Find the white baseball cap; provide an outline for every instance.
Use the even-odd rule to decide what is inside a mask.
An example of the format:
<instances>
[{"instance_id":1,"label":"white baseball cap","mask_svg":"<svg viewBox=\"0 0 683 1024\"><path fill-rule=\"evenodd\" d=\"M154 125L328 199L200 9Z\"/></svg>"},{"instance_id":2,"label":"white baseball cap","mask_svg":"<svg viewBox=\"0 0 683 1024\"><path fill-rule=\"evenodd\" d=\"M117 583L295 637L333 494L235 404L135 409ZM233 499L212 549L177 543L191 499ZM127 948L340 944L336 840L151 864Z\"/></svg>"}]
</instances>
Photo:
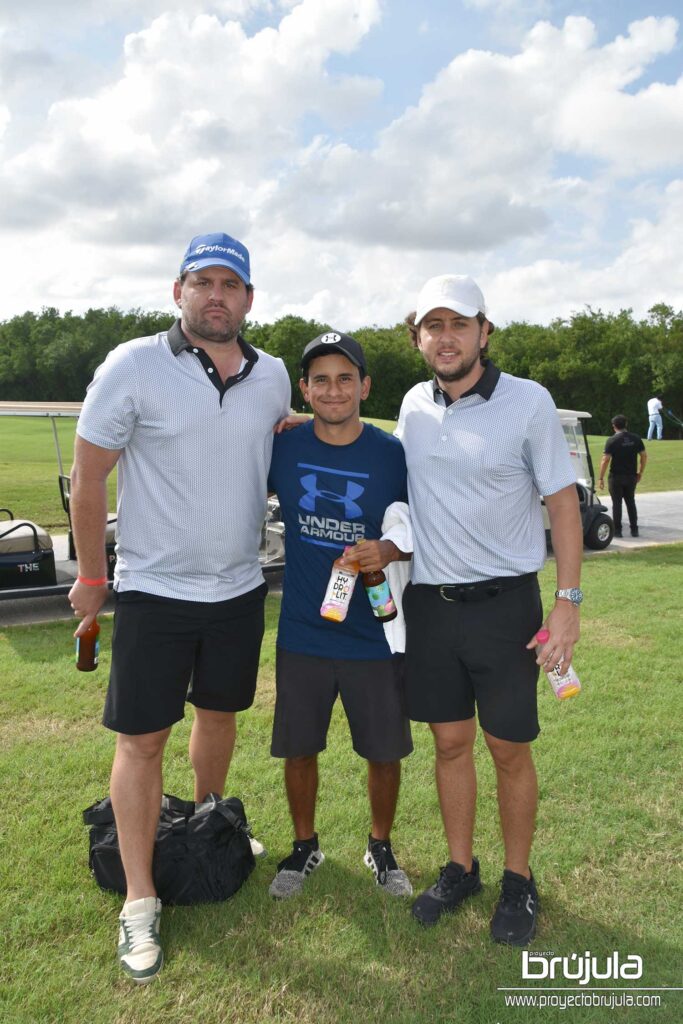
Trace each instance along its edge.
<instances>
[{"instance_id":1,"label":"white baseball cap","mask_svg":"<svg viewBox=\"0 0 683 1024\"><path fill-rule=\"evenodd\" d=\"M442 307L456 312L466 317L474 317L481 313L486 316L487 312L483 294L472 277L465 275L441 275L429 279L422 288L417 299L415 321L417 325L431 310Z\"/></svg>"}]
</instances>

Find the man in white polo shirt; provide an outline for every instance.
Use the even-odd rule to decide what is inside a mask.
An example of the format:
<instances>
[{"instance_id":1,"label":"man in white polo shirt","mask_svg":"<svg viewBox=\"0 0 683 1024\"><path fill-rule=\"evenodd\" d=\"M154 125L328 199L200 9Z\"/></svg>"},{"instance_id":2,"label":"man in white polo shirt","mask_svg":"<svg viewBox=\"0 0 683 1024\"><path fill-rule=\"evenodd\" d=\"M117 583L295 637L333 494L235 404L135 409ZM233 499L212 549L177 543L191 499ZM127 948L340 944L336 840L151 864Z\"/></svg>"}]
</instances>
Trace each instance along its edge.
<instances>
[{"instance_id":1,"label":"man in white polo shirt","mask_svg":"<svg viewBox=\"0 0 683 1024\"><path fill-rule=\"evenodd\" d=\"M283 362L249 346L238 333L253 300L248 250L224 232L195 237L186 251L173 292L181 316L168 331L118 345L95 372L78 423L70 501L80 574L69 596L76 615L82 616L77 637L92 623L107 595L104 550L107 476L118 464L117 557L114 588L117 593L110 680L103 723L118 734L110 788L127 884L127 899L120 917L119 960L126 974L137 983L149 982L161 969L163 956L159 940L160 905L152 877L152 856L162 794L162 754L173 724L183 718L186 699L196 706L189 751L195 777L195 801L223 790L235 740L235 715L253 702L264 621L265 583L258 559L259 538L266 507L266 485L275 425L290 412L290 382Z\"/></svg>"},{"instance_id":2,"label":"man in white polo shirt","mask_svg":"<svg viewBox=\"0 0 683 1024\"><path fill-rule=\"evenodd\" d=\"M537 784L530 743L539 733L536 703L538 665L568 667L579 632L580 577L582 534L574 471L552 398L540 384L501 373L488 358L488 339L493 330L480 289L469 276L445 275L428 280L417 298L416 311L407 318L412 339L434 374L433 380L416 385L404 398L396 431L405 448L414 546L412 577L403 598L407 632L406 659L408 716L429 723L435 739L437 788L450 856L436 883L417 898L412 913L423 925L431 925L480 889L479 864L472 851L477 783L473 755L477 715L496 768L498 800L505 851L501 896L490 926L494 941L525 946L535 934L538 899L529 861L535 822ZM545 620L550 639L536 650L535 635L544 622L537 576L546 555L540 496L548 509L557 567L556 602Z\"/></svg>"},{"instance_id":3,"label":"man in white polo shirt","mask_svg":"<svg viewBox=\"0 0 683 1024\"><path fill-rule=\"evenodd\" d=\"M647 403L649 424L647 438L649 440L654 440L656 435L656 440L662 440L663 436L663 422L661 412L663 405L660 395L654 395Z\"/></svg>"}]
</instances>

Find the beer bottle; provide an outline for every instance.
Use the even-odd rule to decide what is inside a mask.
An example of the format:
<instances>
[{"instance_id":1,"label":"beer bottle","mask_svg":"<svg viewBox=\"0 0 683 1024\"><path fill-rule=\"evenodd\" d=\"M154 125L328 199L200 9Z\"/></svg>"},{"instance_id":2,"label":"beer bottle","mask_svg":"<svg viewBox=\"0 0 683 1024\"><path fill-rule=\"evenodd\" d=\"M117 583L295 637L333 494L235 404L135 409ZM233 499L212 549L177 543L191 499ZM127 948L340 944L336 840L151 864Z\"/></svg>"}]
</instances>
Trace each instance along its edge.
<instances>
[{"instance_id":1,"label":"beer bottle","mask_svg":"<svg viewBox=\"0 0 683 1024\"><path fill-rule=\"evenodd\" d=\"M92 671L96 669L98 665L99 651L99 640L100 626L95 618L86 631L80 636L76 638L76 666L79 671Z\"/></svg>"}]
</instances>

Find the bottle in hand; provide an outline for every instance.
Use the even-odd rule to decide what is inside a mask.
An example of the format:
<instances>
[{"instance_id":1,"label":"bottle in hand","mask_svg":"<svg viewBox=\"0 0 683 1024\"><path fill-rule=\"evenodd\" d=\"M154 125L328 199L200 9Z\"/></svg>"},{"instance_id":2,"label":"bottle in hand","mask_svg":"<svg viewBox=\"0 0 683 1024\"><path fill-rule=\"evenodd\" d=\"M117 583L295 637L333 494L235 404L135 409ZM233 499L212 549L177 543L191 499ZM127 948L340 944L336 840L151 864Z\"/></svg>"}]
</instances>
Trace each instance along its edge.
<instances>
[{"instance_id":1,"label":"bottle in hand","mask_svg":"<svg viewBox=\"0 0 683 1024\"><path fill-rule=\"evenodd\" d=\"M383 622L389 622L397 617L397 610L385 573L380 569L375 571L362 573L362 579L374 616Z\"/></svg>"},{"instance_id":2,"label":"bottle in hand","mask_svg":"<svg viewBox=\"0 0 683 1024\"><path fill-rule=\"evenodd\" d=\"M565 700L577 694L581 691L581 684L575 670L571 664L565 673L560 673L559 664L549 670L544 670L555 696L560 700ZM546 643L549 638L549 631L545 629L541 629L536 635L536 639L540 645Z\"/></svg>"},{"instance_id":3,"label":"bottle in hand","mask_svg":"<svg viewBox=\"0 0 683 1024\"><path fill-rule=\"evenodd\" d=\"M324 618L334 622L342 622L346 617L354 588L359 574L359 567L357 563L342 564L341 557L334 561L329 581L320 611L320 615ZM348 551L349 547L345 547L344 554Z\"/></svg>"},{"instance_id":4,"label":"bottle in hand","mask_svg":"<svg viewBox=\"0 0 683 1024\"><path fill-rule=\"evenodd\" d=\"M99 653L99 640L100 626L95 618L90 626L81 636L76 638L76 666L79 671L92 671L96 669L98 665Z\"/></svg>"}]
</instances>

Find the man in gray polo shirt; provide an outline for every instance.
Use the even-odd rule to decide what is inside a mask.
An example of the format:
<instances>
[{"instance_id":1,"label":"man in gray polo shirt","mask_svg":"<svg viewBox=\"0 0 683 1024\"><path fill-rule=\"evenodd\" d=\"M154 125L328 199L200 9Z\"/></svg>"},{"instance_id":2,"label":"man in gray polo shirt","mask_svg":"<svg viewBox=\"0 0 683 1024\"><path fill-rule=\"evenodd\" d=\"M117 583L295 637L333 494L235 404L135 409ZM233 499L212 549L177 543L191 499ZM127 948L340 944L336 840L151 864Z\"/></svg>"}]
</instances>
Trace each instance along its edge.
<instances>
[{"instance_id":1,"label":"man in gray polo shirt","mask_svg":"<svg viewBox=\"0 0 683 1024\"><path fill-rule=\"evenodd\" d=\"M116 608L112 646L112 665L103 723L118 734L110 787L127 884L127 899L120 917L119 960L127 975L138 984L150 981L162 967L159 927L161 907L152 880L152 856L162 794L162 756L172 725L183 718L186 699L196 706L189 751L195 777L195 801L223 790L235 740L235 715L253 702L263 628L263 607L266 590L258 554L274 428L289 412L290 384L283 362L249 346L238 333L253 300L248 251L240 242L221 232L194 238L185 253L173 293L182 314L169 331L124 343L112 351L94 374L77 427L71 505L80 576L68 596L76 614L82 617L76 636L87 630L107 595L104 547L107 475L118 464Z\"/></svg>"},{"instance_id":2,"label":"man in gray polo shirt","mask_svg":"<svg viewBox=\"0 0 683 1024\"><path fill-rule=\"evenodd\" d=\"M525 946L535 934L538 899L529 859L535 824L537 785L530 744L539 732L535 693L539 665L568 667L579 632L580 577L582 534L574 471L552 398L540 384L501 373L486 356L492 327L480 289L469 276L445 275L427 281L418 297L416 311L407 318L412 339L435 374L431 381L416 385L403 399L397 431L405 449L414 544L412 577L403 597L407 631L406 657L408 716L430 723L435 742L437 788L450 856L436 883L417 898L412 913L423 925L431 925L480 889L479 864L472 852L477 783L473 755L477 715L496 768L498 800L505 851L501 896L490 926L494 941ZM557 568L556 602L544 622L550 638L539 646L534 637L544 621L536 573L545 558L545 539L540 500L542 494L548 511Z\"/></svg>"}]
</instances>

